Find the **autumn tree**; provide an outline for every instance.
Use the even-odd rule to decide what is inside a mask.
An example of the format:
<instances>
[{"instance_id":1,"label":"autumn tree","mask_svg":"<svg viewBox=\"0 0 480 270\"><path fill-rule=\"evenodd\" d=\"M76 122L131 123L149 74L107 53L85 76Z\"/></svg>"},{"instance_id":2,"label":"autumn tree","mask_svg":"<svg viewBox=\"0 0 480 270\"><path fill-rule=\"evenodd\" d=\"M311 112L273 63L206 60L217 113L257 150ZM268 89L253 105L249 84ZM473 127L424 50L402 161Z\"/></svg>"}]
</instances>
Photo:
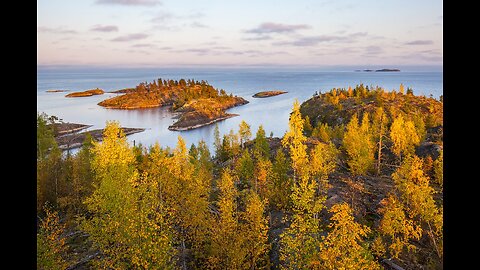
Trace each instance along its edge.
<instances>
[{"instance_id":1,"label":"autumn tree","mask_svg":"<svg viewBox=\"0 0 480 270\"><path fill-rule=\"evenodd\" d=\"M269 188L270 192L270 205L275 207L278 209L286 210L289 205L290 197L290 192L292 188L293 179L288 176L288 171L290 166L287 158L283 152L283 151L280 147L276 153L272 168L272 180L268 183L272 186Z\"/></svg>"},{"instance_id":2,"label":"autumn tree","mask_svg":"<svg viewBox=\"0 0 480 270\"><path fill-rule=\"evenodd\" d=\"M270 245L268 241L268 219L264 216L265 208L265 203L256 192L250 191L246 198L246 204L244 216L245 224L243 230L245 233L245 238L244 240L246 252L246 258L244 264L244 269L269 269L270 263L268 255L270 249Z\"/></svg>"},{"instance_id":3,"label":"autumn tree","mask_svg":"<svg viewBox=\"0 0 480 270\"><path fill-rule=\"evenodd\" d=\"M94 178L93 171L91 167L93 139L89 132L87 133L81 149L74 157L68 157L63 162L67 164L71 162L70 166L71 174L68 181L64 180L66 192L64 191L61 198L59 198L59 203L63 209L67 212L68 216L73 217L81 214L86 211L84 200L92 194L94 188L93 183Z\"/></svg>"},{"instance_id":4,"label":"autumn tree","mask_svg":"<svg viewBox=\"0 0 480 270\"><path fill-rule=\"evenodd\" d=\"M252 135L251 132L250 127L243 119L239 125L239 130L240 144L243 150L244 146L244 143L249 140Z\"/></svg>"},{"instance_id":5,"label":"autumn tree","mask_svg":"<svg viewBox=\"0 0 480 270\"><path fill-rule=\"evenodd\" d=\"M319 143L312 149L310 153L309 166L309 172L312 176L317 182L318 194L326 195L329 187L328 180L329 175L334 171L337 165L337 159L338 151L331 141L329 144L323 143Z\"/></svg>"},{"instance_id":6,"label":"autumn tree","mask_svg":"<svg viewBox=\"0 0 480 270\"><path fill-rule=\"evenodd\" d=\"M253 187L255 192L257 192L262 199L268 198L270 196L271 188L271 184L273 172L272 167L272 163L269 159L261 159L257 160L255 168L254 175L255 182Z\"/></svg>"},{"instance_id":7,"label":"autumn tree","mask_svg":"<svg viewBox=\"0 0 480 270\"><path fill-rule=\"evenodd\" d=\"M240 269L242 266L247 256L247 252L243 247L242 235L238 233L239 231L239 215L236 201L238 196L238 192L235 186L235 180L230 169L224 169L221 177L218 183L218 187L220 192L217 205L219 214L214 226L212 226L212 246L211 255L208 259L208 264L210 269Z\"/></svg>"},{"instance_id":8,"label":"autumn tree","mask_svg":"<svg viewBox=\"0 0 480 270\"><path fill-rule=\"evenodd\" d=\"M235 170L237 175L238 175L240 186L241 189L249 188L255 185L254 180L255 165L250 153L248 149L244 149L241 156L237 161L237 162Z\"/></svg>"},{"instance_id":9,"label":"autumn tree","mask_svg":"<svg viewBox=\"0 0 480 270\"><path fill-rule=\"evenodd\" d=\"M258 157L265 158L269 158L270 156L270 147L267 140L266 139L265 130L264 130L262 125L260 125L257 131L254 141L254 155Z\"/></svg>"},{"instance_id":10,"label":"autumn tree","mask_svg":"<svg viewBox=\"0 0 480 270\"><path fill-rule=\"evenodd\" d=\"M311 136L313 129L313 127L310 120L309 116L307 116L309 115L305 116L304 123L304 132L306 136Z\"/></svg>"},{"instance_id":11,"label":"autumn tree","mask_svg":"<svg viewBox=\"0 0 480 270\"><path fill-rule=\"evenodd\" d=\"M326 143L331 141L331 137L332 131L331 127L329 127L327 123L318 123L318 125L314 128L312 132L312 136L317 138Z\"/></svg>"},{"instance_id":12,"label":"autumn tree","mask_svg":"<svg viewBox=\"0 0 480 270\"><path fill-rule=\"evenodd\" d=\"M303 134L304 121L301 116L300 110L300 106L298 100L295 100L292 111L289 121L289 128L282 139L282 143L283 147L288 148L292 162L292 167L294 171L294 179L301 176L305 173L305 166L307 162L307 151L306 153L307 146L303 143L306 141L306 137Z\"/></svg>"},{"instance_id":13,"label":"autumn tree","mask_svg":"<svg viewBox=\"0 0 480 270\"><path fill-rule=\"evenodd\" d=\"M443 188L443 150L441 150L439 156L434 162L434 177L437 183Z\"/></svg>"},{"instance_id":14,"label":"autumn tree","mask_svg":"<svg viewBox=\"0 0 480 270\"><path fill-rule=\"evenodd\" d=\"M380 175L381 169L382 150L385 148L384 139L386 139L387 130L388 118L382 107L378 107L375 111L372 122L372 130L373 138L377 146L377 175Z\"/></svg>"},{"instance_id":15,"label":"autumn tree","mask_svg":"<svg viewBox=\"0 0 480 270\"><path fill-rule=\"evenodd\" d=\"M443 224L443 209L438 207L433 197L434 189L430 186L428 176L425 175L422 169L423 166L422 159L416 156L409 156L404 161L400 167L392 175L396 188L401 195L401 198L408 211L409 216L425 226L427 228L426 232L431 240L433 246L439 258L442 258Z\"/></svg>"},{"instance_id":16,"label":"autumn tree","mask_svg":"<svg viewBox=\"0 0 480 270\"><path fill-rule=\"evenodd\" d=\"M402 154L407 155L413 154L414 148L420 141L420 139L416 131L414 123L411 121L405 121L401 113L394 120L391 126L390 131L390 138L393 144L392 149L393 153L401 158Z\"/></svg>"},{"instance_id":17,"label":"autumn tree","mask_svg":"<svg viewBox=\"0 0 480 270\"><path fill-rule=\"evenodd\" d=\"M62 270L67 268L67 263L65 259L67 248L64 237L62 235L65 230L65 225L61 223L57 212L52 209L48 206L44 207L45 216L40 219L40 223L36 238L37 240L37 269L54 270Z\"/></svg>"},{"instance_id":18,"label":"autumn tree","mask_svg":"<svg viewBox=\"0 0 480 270\"><path fill-rule=\"evenodd\" d=\"M323 240L320 246L319 259L317 262L320 266L319 269L381 269L380 265L375 261L369 250L365 247L364 240L370 232L370 228L355 222L353 215L352 210L347 203L341 203L332 206L329 211L332 215L328 226L330 230L328 234Z\"/></svg>"},{"instance_id":19,"label":"autumn tree","mask_svg":"<svg viewBox=\"0 0 480 270\"><path fill-rule=\"evenodd\" d=\"M368 115L365 111L362 121L362 123L359 127L357 115L353 115L347 126L343 141L343 145L349 158L347 162L352 173L359 175L365 175L373 165L374 161L374 145L369 125Z\"/></svg>"},{"instance_id":20,"label":"autumn tree","mask_svg":"<svg viewBox=\"0 0 480 270\"><path fill-rule=\"evenodd\" d=\"M104 255L95 260L98 267L116 268L171 268L173 255L170 230L164 221L164 216L155 191L152 187L156 184L145 174L140 175L135 167L135 157L120 127L118 122L107 122L104 132L102 143L94 143L92 166L94 171L96 184L93 194L85 200L89 215L81 219L81 228L89 234L95 248L99 249Z\"/></svg>"},{"instance_id":21,"label":"autumn tree","mask_svg":"<svg viewBox=\"0 0 480 270\"><path fill-rule=\"evenodd\" d=\"M387 245L386 250L388 255L394 258L399 258L400 254L405 251L409 252L416 250L416 246L412 244L412 240L419 240L422 234L422 228L417 224L407 215L403 205L395 195L391 194L381 201L381 206L379 212L382 216L378 230L384 237L384 240L380 240L379 245Z\"/></svg>"},{"instance_id":22,"label":"autumn tree","mask_svg":"<svg viewBox=\"0 0 480 270\"><path fill-rule=\"evenodd\" d=\"M318 252L318 248L321 240L320 235L321 230L320 227L319 213L324 206L325 196L316 196L317 185L316 181L303 175L298 182L293 184L291 195L292 209L293 213L290 226L280 235L280 258L283 268L288 269L304 269L312 266L315 261L315 256Z\"/></svg>"}]
</instances>

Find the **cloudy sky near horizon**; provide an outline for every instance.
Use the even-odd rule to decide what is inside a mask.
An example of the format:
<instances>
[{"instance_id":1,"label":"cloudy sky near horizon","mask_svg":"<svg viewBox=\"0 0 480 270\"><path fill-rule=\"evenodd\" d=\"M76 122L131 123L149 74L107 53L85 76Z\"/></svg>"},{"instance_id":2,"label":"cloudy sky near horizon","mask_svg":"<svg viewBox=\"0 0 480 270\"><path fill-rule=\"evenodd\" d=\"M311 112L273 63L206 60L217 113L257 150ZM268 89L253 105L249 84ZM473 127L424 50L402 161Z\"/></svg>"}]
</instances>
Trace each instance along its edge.
<instances>
[{"instance_id":1,"label":"cloudy sky near horizon","mask_svg":"<svg viewBox=\"0 0 480 270\"><path fill-rule=\"evenodd\" d=\"M237 1L213 0L100 0L66 1L62 0L37 0L37 65L170 66L223 65L232 66L267 65L323 66L334 65L443 65L443 13L441 0L391 0L385 1L363 0L298 0L294 1L270 0L247 0Z\"/></svg>"}]
</instances>

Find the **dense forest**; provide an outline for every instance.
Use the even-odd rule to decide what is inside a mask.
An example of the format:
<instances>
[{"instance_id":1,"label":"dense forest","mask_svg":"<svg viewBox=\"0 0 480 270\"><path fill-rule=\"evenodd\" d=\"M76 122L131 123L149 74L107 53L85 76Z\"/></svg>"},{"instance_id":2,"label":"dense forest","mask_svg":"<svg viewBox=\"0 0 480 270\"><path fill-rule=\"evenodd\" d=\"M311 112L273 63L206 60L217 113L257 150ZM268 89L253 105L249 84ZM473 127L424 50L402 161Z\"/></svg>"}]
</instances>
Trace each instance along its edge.
<instances>
[{"instance_id":1,"label":"dense forest","mask_svg":"<svg viewBox=\"0 0 480 270\"><path fill-rule=\"evenodd\" d=\"M383 88L358 86L346 89L333 89L326 93L318 93L301 105L295 101L290 117L288 129L282 138L267 137L261 125L255 133L243 120L238 129L221 136L216 126L214 148L211 152L204 141L188 147L180 135L174 149L156 144L150 147L129 145L117 121L107 122L101 144L88 137L76 155L62 154L53 137L53 118L40 113L37 118L37 269L344 269L443 269L443 100L414 95L411 89L387 92Z\"/></svg>"}]
</instances>

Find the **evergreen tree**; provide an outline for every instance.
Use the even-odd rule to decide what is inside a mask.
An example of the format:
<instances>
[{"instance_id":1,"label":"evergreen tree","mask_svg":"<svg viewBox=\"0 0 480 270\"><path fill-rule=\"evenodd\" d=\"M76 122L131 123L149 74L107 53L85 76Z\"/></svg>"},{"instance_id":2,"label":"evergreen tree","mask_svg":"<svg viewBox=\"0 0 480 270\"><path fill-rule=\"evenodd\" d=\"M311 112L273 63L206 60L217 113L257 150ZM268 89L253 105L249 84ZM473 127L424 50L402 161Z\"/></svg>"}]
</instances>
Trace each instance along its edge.
<instances>
[{"instance_id":1,"label":"evergreen tree","mask_svg":"<svg viewBox=\"0 0 480 270\"><path fill-rule=\"evenodd\" d=\"M254 169L255 169L253 160L248 150L249 149L244 149L241 156L237 161L236 170L236 174L238 175L241 189L249 188L253 186L254 186Z\"/></svg>"},{"instance_id":2,"label":"evergreen tree","mask_svg":"<svg viewBox=\"0 0 480 270\"><path fill-rule=\"evenodd\" d=\"M52 126L47 125L47 115L43 113L41 114L37 114L37 160L45 158L50 150L54 148L57 144L54 138L54 132Z\"/></svg>"},{"instance_id":3,"label":"evergreen tree","mask_svg":"<svg viewBox=\"0 0 480 270\"><path fill-rule=\"evenodd\" d=\"M262 125L260 125L257 131L256 136L254 140L254 152L255 156L262 158L269 158L270 156L270 147L266 139L265 132Z\"/></svg>"}]
</instances>

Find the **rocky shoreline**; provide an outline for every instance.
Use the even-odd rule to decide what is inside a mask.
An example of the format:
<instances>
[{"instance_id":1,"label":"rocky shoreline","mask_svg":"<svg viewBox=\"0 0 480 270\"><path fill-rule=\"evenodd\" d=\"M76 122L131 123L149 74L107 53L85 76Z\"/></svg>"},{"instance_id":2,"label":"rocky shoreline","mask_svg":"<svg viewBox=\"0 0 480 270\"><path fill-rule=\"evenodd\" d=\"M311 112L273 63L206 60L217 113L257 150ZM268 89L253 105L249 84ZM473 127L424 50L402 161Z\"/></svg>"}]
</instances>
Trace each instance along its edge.
<instances>
[{"instance_id":1,"label":"rocky shoreline","mask_svg":"<svg viewBox=\"0 0 480 270\"><path fill-rule=\"evenodd\" d=\"M59 149L64 150L69 150L81 147L88 133L91 135L94 141L102 141L103 137L103 129L97 129L78 133L78 131L91 127L91 125L78 124L74 123L55 123L55 139L58 145ZM133 128L121 127L125 135L130 135L135 133L142 132L146 129L142 128Z\"/></svg>"},{"instance_id":2,"label":"rocky shoreline","mask_svg":"<svg viewBox=\"0 0 480 270\"><path fill-rule=\"evenodd\" d=\"M239 115L237 114L227 114L227 115L220 117L214 119L207 122L194 125L189 125L184 127L171 125L171 126L168 127L169 130L174 131L183 131L190 130L201 127L209 125L214 123L217 122L228 119Z\"/></svg>"}]
</instances>

